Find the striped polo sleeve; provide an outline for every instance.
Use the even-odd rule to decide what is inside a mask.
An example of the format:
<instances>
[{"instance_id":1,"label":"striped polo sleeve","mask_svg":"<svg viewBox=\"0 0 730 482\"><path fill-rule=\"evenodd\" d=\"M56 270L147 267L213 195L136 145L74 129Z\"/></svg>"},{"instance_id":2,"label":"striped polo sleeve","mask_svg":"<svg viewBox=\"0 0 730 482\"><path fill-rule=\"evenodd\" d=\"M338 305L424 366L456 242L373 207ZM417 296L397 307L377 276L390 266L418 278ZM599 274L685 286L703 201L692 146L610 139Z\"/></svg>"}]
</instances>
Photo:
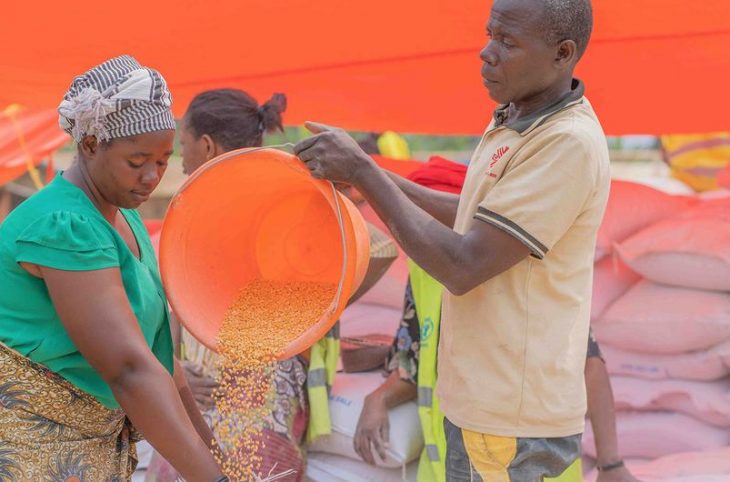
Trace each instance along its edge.
<instances>
[{"instance_id":1,"label":"striped polo sleeve","mask_svg":"<svg viewBox=\"0 0 730 482\"><path fill-rule=\"evenodd\" d=\"M524 146L513 158L503 174L479 205L475 218L492 225L512 235L526 246L534 257L542 259L560 238L567 232L587 206L596 189L598 174L598 158L592 150L590 140L570 131L557 131Z\"/></svg>"}]
</instances>

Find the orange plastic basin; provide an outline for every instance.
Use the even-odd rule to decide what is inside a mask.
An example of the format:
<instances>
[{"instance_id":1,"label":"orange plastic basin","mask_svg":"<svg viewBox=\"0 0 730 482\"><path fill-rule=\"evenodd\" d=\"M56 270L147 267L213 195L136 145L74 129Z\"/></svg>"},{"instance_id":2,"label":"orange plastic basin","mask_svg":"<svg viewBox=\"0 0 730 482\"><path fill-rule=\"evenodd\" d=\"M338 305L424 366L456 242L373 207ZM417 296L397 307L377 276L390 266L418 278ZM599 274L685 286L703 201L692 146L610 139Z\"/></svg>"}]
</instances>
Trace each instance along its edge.
<instances>
[{"instance_id":1,"label":"orange plastic basin","mask_svg":"<svg viewBox=\"0 0 730 482\"><path fill-rule=\"evenodd\" d=\"M201 343L214 350L224 315L244 286L254 279L326 282L342 286L339 300L317 320L302 320L313 325L302 335L291 340L279 358L284 359L304 351L321 338L338 319L347 302L364 278L369 258L369 239L365 223L356 207L340 193L335 194L330 183L312 178L303 163L293 155L274 149L242 150L225 153L196 171L174 196L164 221L160 242L160 270L170 304L179 321ZM338 204L344 230L345 250L337 212ZM280 303L292 303L283 298Z\"/></svg>"}]
</instances>

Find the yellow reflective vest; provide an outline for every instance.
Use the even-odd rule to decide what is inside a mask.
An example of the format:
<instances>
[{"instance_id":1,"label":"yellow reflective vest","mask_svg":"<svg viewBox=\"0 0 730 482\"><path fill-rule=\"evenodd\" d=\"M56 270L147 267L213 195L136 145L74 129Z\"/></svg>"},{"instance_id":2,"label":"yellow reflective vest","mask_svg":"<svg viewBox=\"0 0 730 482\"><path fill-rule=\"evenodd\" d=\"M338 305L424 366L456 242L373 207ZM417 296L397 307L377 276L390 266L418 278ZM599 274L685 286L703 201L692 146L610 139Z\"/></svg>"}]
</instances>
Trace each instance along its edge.
<instances>
[{"instance_id":1,"label":"yellow reflective vest","mask_svg":"<svg viewBox=\"0 0 730 482\"><path fill-rule=\"evenodd\" d=\"M419 461L417 481L422 482L445 482L445 467L446 445L443 422L444 418L434 393L437 376L437 354L440 329L442 286L422 269L409 259L409 271L411 287L419 323L420 341L418 364L418 408L424 439L424 448Z\"/></svg>"},{"instance_id":2,"label":"yellow reflective vest","mask_svg":"<svg viewBox=\"0 0 730 482\"><path fill-rule=\"evenodd\" d=\"M320 436L331 433L331 422L329 410L329 394L335 378L340 351L339 321L325 336L311 347L308 373L307 378L307 391L310 411L307 434L307 443Z\"/></svg>"}]
</instances>

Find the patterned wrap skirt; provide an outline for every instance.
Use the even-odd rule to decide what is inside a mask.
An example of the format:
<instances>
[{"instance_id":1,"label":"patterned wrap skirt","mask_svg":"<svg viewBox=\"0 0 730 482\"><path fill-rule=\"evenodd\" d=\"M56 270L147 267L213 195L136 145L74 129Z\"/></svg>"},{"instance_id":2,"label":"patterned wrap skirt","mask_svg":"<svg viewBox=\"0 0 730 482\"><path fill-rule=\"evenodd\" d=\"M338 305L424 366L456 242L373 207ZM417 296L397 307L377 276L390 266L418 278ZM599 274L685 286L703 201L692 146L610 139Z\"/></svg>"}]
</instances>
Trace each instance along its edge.
<instances>
[{"instance_id":1,"label":"patterned wrap skirt","mask_svg":"<svg viewBox=\"0 0 730 482\"><path fill-rule=\"evenodd\" d=\"M53 372L0 343L0 482L117 482L130 481L137 463L135 444L140 438L121 409L112 410L105 407L90 395L83 392Z\"/></svg>"}]
</instances>

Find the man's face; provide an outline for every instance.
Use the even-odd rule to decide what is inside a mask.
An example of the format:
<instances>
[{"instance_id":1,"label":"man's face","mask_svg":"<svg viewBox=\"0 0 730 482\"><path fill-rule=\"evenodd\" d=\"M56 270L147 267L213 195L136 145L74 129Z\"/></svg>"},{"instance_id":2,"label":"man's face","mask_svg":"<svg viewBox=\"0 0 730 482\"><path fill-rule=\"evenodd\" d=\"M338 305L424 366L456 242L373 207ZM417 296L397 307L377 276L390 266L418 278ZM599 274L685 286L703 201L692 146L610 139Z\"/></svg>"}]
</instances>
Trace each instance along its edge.
<instances>
[{"instance_id":1,"label":"man's face","mask_svg":"<svg viewBox=\"0 0 730 482\"><path fill-rule=\"evenodd\" d=\"M542 3L531 0L495 0L487 27L489 41L479 55L483 62L482 71L483 82L492 99L501 104L523 101L539 93L556 81L558 70L556 69L557 45L549 45L546 40L545 33L540 21L543 9Z\"/></svg>"}]
</instances>

